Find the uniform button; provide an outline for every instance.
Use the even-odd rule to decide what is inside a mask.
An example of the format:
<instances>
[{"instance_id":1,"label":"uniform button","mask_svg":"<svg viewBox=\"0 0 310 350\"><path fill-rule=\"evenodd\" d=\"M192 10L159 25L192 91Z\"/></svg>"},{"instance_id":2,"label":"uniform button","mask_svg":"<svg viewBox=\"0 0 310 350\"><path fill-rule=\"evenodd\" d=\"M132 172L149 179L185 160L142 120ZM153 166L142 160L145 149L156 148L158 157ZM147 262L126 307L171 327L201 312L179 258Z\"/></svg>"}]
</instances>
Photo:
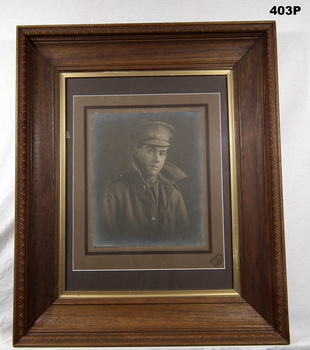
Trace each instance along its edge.
<instances>
[{"instance_id":1,"label":"uniform button","mask_svg":"<svg viewBox=\"0 0 310 350\"><path fill-rule=\"evenodd\" d=\"M152 217L151 220L152 221L154 222L156 219L155 217Z\"/></svg>"}]
</instances>

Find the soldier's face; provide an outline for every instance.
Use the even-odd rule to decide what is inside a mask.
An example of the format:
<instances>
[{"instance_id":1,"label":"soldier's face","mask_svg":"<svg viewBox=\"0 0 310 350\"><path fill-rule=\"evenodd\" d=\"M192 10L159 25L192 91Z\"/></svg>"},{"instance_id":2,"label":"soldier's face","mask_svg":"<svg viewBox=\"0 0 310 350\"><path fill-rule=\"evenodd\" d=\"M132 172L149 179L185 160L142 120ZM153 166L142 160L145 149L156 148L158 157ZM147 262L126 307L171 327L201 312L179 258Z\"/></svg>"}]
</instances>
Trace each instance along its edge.
<instances>
[{"instance_id":1,"label":"soldier's face","mask_svg":"<svg viewBox=\"0 0 310 350\"><path fill-rule=\"evenodd\" d=\"M143 145L140 147L135 149L135 156L139 164L141 170L145 178L150 178L156 176L161 170L165 162L167 155L168 147L161 147L149 145Z\"/></svg>"}]
</instances>

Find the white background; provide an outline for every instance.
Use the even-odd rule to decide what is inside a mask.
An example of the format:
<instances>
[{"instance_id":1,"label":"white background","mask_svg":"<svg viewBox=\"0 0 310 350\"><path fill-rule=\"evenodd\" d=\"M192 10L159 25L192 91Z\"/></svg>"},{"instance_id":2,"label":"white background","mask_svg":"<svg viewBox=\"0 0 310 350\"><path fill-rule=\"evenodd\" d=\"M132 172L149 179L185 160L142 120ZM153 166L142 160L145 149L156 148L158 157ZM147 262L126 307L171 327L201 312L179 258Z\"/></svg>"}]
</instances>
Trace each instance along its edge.
<instances>
[{"instance_id":1,"label":"white background","mask_svg":"<svg viewBox=\"0 0 310 350\"><path fill-rule=\"evenodd\" d=\"M310 45L310 0L304 0L165 0L1 0L0 9L0 187L0 337L0 350L12 349L12 309L14 230L15 115L16 25L116 23L153 22L187 22L277 20L278 49L282 161L286 240L291 346L241 347L244 349L283 349L310 350L310 344L310 251L309 247L310 221ZM273 5L300 5L303 11L294 16L275 16L269 12ZM219 349L234 349L239 347L223 347ZM210 350L218 347L205 347Z\"/></svg>"}]
</instances>

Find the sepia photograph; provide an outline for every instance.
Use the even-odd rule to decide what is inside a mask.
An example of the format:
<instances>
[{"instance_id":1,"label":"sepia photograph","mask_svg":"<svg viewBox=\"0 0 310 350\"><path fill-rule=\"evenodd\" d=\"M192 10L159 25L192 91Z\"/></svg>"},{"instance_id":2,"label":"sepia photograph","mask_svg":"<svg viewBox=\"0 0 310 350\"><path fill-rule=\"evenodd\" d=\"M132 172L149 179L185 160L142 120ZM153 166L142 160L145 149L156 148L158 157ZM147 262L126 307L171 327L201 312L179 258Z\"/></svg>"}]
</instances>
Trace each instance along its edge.
<instances>
[{"instance_id":1,"label":"sepia photograph","mask_svg":"<svg viewBox=\"0 0 310 350\"><path fill-rule=\"evenodd\" d=\"M206 119L202 117L200 112L187 110L172 111L167 108L163 111L147 108L139 112L92 113L90 117L91 138L90 153L92 189L92 231L93 247L153 247L176 246L205 246L208 239L208 212L203 211L203 205L208 192L209 178L206 165L210 156L201 151L210 149L203 144L208 141ZM200 129L206 137L202 138Z\"/></svg>"}]
</instances>

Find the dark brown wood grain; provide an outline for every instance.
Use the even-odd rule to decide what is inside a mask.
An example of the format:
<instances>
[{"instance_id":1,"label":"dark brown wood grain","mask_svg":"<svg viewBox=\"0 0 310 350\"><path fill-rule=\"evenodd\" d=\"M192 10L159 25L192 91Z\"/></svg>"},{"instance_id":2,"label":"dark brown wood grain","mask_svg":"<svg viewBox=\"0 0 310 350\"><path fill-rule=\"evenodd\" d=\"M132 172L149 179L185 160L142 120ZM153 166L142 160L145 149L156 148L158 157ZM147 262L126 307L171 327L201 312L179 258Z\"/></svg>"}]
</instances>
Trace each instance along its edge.
<instances>
[{"instance_id":1,"label":"dark brown wood grain","mask_svg":"<svg viewBox=\"0 0 310 350\"><path fill-rule=\"evenodd\" d=\"M17 104L17 146L15 284L14 311L14 346L127 346L271 344L287 344L289 339L286 286L281 178L277 76L276 36L274 22L235 23L153 24L73 26L25 26L17 28ZM103 298L58 298L59 172L59 73L65 71L122 71L177 69L233 69L234 83L239 231L239 249L241 288L240 295L230 296Z\"/></svg>"}]
</instances>

